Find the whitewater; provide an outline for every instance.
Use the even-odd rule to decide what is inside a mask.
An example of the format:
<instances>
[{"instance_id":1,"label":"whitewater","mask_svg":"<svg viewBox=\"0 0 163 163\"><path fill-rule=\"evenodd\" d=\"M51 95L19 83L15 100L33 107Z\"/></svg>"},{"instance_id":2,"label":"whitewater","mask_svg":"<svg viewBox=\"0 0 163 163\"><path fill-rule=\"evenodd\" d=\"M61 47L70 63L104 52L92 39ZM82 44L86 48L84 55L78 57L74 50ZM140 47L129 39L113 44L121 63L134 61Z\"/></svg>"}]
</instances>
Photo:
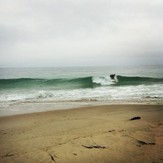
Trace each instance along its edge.
<instances>
[{"instance_id":1,"label":"whitewater","mask_svg":"<svg viewBox=\"0 0 163 163\"><path fill-rule=\"evenodd\" d=\"M60 68L34 68L4 69L0 69L0 115L6 115L41 111L59 109L73 108L74 107L95 105L112 104L140 103L147 104L163 104L163 78L162 73L163 67L159 66L150 66L146 67L122 67L124 68L104 67ZM109 75L113 72L117 74L118 83L112 82Z\"/></svg>"}]
</instances>

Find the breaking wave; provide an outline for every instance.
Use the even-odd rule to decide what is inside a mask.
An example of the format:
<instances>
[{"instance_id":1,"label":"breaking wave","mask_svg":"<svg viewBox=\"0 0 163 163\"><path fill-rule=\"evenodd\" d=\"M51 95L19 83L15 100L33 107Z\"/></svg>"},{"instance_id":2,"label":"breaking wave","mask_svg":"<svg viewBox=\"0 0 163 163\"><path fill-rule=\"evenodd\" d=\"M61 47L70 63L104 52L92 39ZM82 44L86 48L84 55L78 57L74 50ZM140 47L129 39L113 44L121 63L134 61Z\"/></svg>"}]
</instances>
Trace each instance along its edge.
<instances>
[{"instance_id":1,"label":"breaking wave","mask_svg":"<svg viewBox=\"0 0 163 163\"><path fill-rule=\"evenodd\" d=\"M49 89L60 90L71 89L75 89L92 88L102 86L112 86L113 84L118 86L119 85L139 85L144 84L142 85L159 84L163 84L163 78L159 78L141 77L136 77L122 76L118 75L117 78L117 82L112 82L112 81L109 76L107 77L91 77L93 76L88 77L74 78L71 79L67 78L49 79L29 78L8 79L0 79L0 90L9 89L44 89L45 87L45 90L49 88Z\"/></svg>"}]
</instances>

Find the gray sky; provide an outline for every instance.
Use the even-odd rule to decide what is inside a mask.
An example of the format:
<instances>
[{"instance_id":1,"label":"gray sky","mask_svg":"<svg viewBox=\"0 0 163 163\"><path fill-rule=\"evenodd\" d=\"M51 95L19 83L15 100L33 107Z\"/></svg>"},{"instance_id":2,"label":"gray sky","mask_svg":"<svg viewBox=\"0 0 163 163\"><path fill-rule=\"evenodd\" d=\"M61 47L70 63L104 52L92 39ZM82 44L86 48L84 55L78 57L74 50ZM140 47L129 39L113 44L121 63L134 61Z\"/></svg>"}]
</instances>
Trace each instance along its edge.
<instances>
[{"instance_id":1,"label":"gray sky","mask_svg":"<svg viewBox=\"0 0 163 163\"><path fill-rule=\"evenodd\" d=\"M19 67L66 66L87 66L128 65L163 64L163 0L81 0L4 0L0 0L0 67Z\"/></svg>"}]
</instances>

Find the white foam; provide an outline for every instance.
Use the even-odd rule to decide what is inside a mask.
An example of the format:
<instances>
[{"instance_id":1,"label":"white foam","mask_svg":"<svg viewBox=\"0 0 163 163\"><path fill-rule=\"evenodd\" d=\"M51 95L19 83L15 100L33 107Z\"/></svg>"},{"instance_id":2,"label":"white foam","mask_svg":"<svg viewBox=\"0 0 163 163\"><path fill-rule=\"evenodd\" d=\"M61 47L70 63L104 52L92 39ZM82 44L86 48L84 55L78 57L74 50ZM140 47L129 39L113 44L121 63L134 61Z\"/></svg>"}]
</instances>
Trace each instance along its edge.
<instances>
[{"instance_id":1,"label":"white foam","mask_svg":"<svg viewBox=\"0 0 163 163\"><path fill-rule=\"evenodd\" d=\"M72 101L83 101L83 99L86 101L126 101L126 100L149 101L150 101L152 97L154 101L162 100L163 102L163 86L162 84L156 85L149 85L129 86L107 86L85 89L65 90L37 90L30 92L20 92L14 93L8 92L0 94L0 107L7 107L11 104L27 102L31 101L35 101L42 102L40 101L46 102L51 101L55 102ZM98 78L99 79L95 81L105 81Z\"/></svg>"},{"instance_id":2,"label":"white foam","mask_svg":"<svg viewBox=\"0 0 163 163\"><path fill-rule=\"evenodd\" d=\"M113 83L110 78L111 77L93 77L92 79L93 83L103 85L101 86L105 86L113 84Z\"/></svg>"}]
</instances>

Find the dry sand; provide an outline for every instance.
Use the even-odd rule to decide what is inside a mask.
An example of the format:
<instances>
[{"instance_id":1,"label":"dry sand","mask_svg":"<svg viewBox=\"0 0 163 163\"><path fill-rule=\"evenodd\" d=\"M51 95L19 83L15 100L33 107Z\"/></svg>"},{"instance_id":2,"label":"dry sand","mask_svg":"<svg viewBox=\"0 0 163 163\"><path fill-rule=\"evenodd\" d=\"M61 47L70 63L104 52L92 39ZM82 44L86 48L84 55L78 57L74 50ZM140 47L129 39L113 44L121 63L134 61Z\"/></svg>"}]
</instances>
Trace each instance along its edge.
<instances>
[{"instance_id":1,"label":"dry sand","mask_svg":"<svg viewBox=\"0 0 163 163\"><path fill-rule=\"evenodd\" d=\"M119 163L135 163L133 162L156 163L163 162L163 105L111 105L109 106L100 106L57 111L53 111L40 113L36 113L4 117L0 117L0 162L3 163L9 162L14 163L50 163L54 162L61 163ZM141 119L131 121L130 118L134 117L139 115Z\"/></svg>"}]
</instances>

